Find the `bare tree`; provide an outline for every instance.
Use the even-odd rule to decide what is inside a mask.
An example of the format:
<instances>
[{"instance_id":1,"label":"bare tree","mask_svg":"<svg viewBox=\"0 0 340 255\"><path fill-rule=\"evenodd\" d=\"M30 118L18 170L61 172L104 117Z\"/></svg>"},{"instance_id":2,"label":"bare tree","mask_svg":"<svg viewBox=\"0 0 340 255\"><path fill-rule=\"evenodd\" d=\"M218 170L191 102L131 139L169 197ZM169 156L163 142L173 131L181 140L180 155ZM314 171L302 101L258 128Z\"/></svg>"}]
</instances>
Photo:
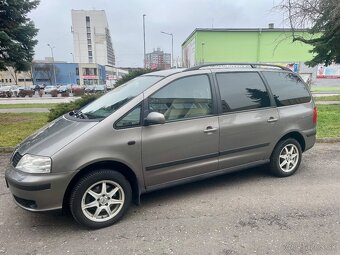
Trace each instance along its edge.
<instances>
[{"instance_id":1,"label":"bare tree","mask_svg":"<svg viewBox=\"0 0 340 255\"><path fill-rule=\"evenodd\" d=\"M54 77L53 64L49 63L45 63L39 64L41 63L34 63L32 67L32 79L34 75L34 79L35 78L39 77L39 79L44 79L48 80L51 85L54 79ZM58 73L58 69L59 68L55 67L56 76Z\"/></svg>"},{"instance_id":2,"label":"bare tree","mask_svg":"<svg viewBox=\"0 0 340 255\"><path fill-rule=\"evenodd\" d=\"M16 86L18 83L18 79L17 75L18 73L14 68L10 67L8 68L7 69L7 70L10 74L15 82Z\"/></svg>"},{"instance_id":3,"label":"bare tree","mask_svg":"<svg viewBox=\"0 0 340 255\"><path fill-rule=\"evenodd\" d=\"M287 21L292 29L293 37L293 41L300 41L304 43L312 45L314 47L312 51L314 54L313 60L307 62L308 65L313 66L322 63L328 65L334 62L340 62L340 0L283 0L276 8L284 12L287 16ZM296 33L300 29L306 29L310 36L301 35Z\"/></svg>"}]
</instances>

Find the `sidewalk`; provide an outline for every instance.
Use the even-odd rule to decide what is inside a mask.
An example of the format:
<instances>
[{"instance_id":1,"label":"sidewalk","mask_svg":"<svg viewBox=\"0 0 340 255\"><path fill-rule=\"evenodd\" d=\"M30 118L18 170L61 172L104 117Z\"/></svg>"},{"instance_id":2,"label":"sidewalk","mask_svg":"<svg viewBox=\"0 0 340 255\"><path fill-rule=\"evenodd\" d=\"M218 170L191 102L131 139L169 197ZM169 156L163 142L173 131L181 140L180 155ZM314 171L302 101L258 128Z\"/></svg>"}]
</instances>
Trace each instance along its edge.
<instances>
[{"instance_id":1,"label":"sidewalk","mask_svg":"<svg viewBox=\"0 0 340 255\"><path fill-rule=\"evenodd\" d=\"M75 100L81 98L79 97L55 97L45 96L43 97L36 97L28 98L30 97L20 98L15 97L9 98L1 98L0 100L0 104L40 104L38 103L44 104L51 103L49 104L58 103L67 103Z\"/></svg>"},{"instance_id":2,"label":"sidewalk","mask_svg":"<svg viewBox=\"0 0 340 255\"><path fill-rule=\"evenodd\" d=\"M316 104L329 105L339 105L340 103L340 101L315 101Z\"/></svg>"},{"instance_id":3,"label":"sidewalk","mask_svg":"<svg viewBox=\"0 0 340 255\"><path fill-rule=\"evenodd\" d=\"M0 113L26 113L30 112L39 113L44 112L42 113L47 112L48 114L49 110L48 108L11 108L9 109L0 109Z\"/></svg>"}]
</instances>

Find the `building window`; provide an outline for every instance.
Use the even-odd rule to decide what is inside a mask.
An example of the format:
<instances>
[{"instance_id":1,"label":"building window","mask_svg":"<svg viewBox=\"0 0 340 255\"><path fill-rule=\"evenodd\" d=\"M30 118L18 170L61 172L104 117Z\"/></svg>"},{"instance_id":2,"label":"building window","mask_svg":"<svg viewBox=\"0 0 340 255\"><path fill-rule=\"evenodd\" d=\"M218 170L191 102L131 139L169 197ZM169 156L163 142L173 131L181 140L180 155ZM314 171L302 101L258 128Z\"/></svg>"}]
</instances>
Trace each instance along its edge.
<instances>
[{"instance_id":1,"label":"building window","mask_svg":"<svg viewBox=\"0 0 340 255\"><path fill-rule=\"evenodd\" d=\"M92 51L92 46L90 45L88 45L88 50L91 51Z\"/></svg>"},{"instance_id":2,"label":"building window","mask_svg":"<svg viewBox=\"0 0 340 255\"><path fill-rule=\"evenodd\" d=\"M91 44L91 39L88 39L87 41L90 46Z\"/></svg>"},{"instance_id":3,"label":"building window","mask_svg":"<svg viewBox=\"0 0 340 255\"><path fill-rule=\"evenodd\" d=\"M86 27L90 27L90 17L88 16L86 16Z\"/></svg>"},{"instance_id":4,"label":"building window","mask_svg":"<svg viewBox=\"0 0 340 255\"><path fill-rule=\"evenodd\" d=\"M27 82L31 82L33 80L31 79L26 79Z\"/></svg>"},{"instance_id":5,"label":"building window","mask_svg":"<svg viewBox=\"0 0 340 255\"><path fill-rule=\"evenodd\" d=\"M24 82L24 79L18 79L18 82Z\"/></svg>"},{"instance_id":6,"label":"building window","mask_svg":"<svg viewBox=\"0 0 340 255\"><path fill-rule=\"evenodd\" d=\"M93 63L93 58L91 57L89 57L89 63Z\"/></svg>"},{"instance_id":7,"label":"building window","mask_svg":"<svg viewBox=\"0 0 340 255\"><path fill-rule=\"evenodd\" d=\"M88 51L89 58L90 57L92 57L92 51Z\"/></svg>"},{"instance_id":8,"label":"building window","mask_svg":"<svg viewBox=\"0 0 340 255\"><path fill-rule=\"evenodd\" d=\"M91 31L90 27L87 27L87 33L91 33Z\"/></svg>"},{"instance_id":9,"label":"building window","mask_svg":"<svg viewBox=\"0 0 340 255\"><path fill-rule=\"evenodd\" d=\"M91 33L87 33L87 38L90 39L91 39Z\"/></svg>"},{"instance_id":10,"label":"building window","mask_svg":"<svg viewBox=\"0 0 340 255\"><path fill-rule=\"evenodd\" d=\"M92 76L97 75L97 68L83 68L83 75L86 76Z\"/></svg>"},{"instance_id":11,"label":"building window","mask_svg":"<svg viewBox=\"0 0 340 255\"><path fill-rule=\"evenodd\" d=\"M10 84L12 81L10 78L9 80Z\"/></svg>"}]
</instances>

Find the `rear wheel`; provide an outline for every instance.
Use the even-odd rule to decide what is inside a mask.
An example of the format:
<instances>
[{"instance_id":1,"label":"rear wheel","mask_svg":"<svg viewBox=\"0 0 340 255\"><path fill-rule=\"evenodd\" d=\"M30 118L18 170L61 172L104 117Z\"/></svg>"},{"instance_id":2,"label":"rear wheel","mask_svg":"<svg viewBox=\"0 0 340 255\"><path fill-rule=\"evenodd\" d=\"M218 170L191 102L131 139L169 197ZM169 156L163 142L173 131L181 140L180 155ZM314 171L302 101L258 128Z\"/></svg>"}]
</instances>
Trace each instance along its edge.
<instances>
[{"instance_id":1,"label":"rear wheel","mask_svg":"<svg viewBox=\"0 0 340 255\"><path fill-rule=\"evenodd\" d=\"M273 174L280 177L286 177L292 175L296 172L299 167L302 157L302 153L301 146L297 140L290 138L279 142L274 149L270 161L270 169Z\"/></svg>"},{"instance_id":2,"label":"rear wheel","mask_svg":"<svg viewBox=\"0 0 340 255\"><path fill-rule=\"evenodd\" d=\"M73 216L78 223L90 228L101 228L109 226L118 221L124 214L127 210L131 202L132 193L130 184L124 176L118 172L104 169L105 170L98 170L83 177L77 183L72 191L70 198L70 209Z\"/></svg>"}]
</instances>

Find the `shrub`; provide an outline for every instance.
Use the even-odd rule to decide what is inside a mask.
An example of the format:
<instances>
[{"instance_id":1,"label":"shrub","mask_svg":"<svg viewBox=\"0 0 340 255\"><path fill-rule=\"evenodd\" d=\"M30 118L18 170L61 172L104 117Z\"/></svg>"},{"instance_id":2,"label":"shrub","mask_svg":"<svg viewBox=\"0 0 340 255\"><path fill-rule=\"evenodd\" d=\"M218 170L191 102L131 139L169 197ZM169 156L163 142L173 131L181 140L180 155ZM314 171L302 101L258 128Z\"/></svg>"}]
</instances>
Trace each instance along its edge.
<instances>
[{"instance_id":1,"label":"shrub","mask_svg":"<svg viewBox=\"0 0 340 255\"><path fill-rule=\"evenodd\" d=\"M34 93L34 92L33 90L25 89L24 90L20 90L17 96L20 97L18 96L22 97L26 97L26 95L29 95L27 96L32 97Z\"/></svg>"},{"instance_id":2,"label":"shrub","mask_svg":"<svg viewBox=\"0 0 340 255\"><path fill-rule=\"evenodd\" d=\"M80 96L84 95L85 89L86 88L76 87L74 88L72 88L73 94L73 96Z\"/></svg>"},{"instance_id":3,"label":"shrub","mask_svg":"<svg viewBox=\"0 0 340 255\"><path fill-rule=\"evenodd\" d=\"M52 97L57 97L58 95L58 90L54 89L55 90L51 90L50 93Z\"/></svg>"},{"instance_id":4,"label":"shrub","mask_svg":"<svg viewBox=\"0 0 340 255\"><path fill-rule=\"evenodd\" d=\"M103 94L101 93L96 93L98 94L85 95L81 98L69 103L63 103L59 104L50 110L49 116L48 117L48 121L51 121L63 115L64 114L74 110L77 110L81 108L98 98Z\"/></svg>"},{"instance_id":5,"label":"shrub","mask_svg":"<svg viewBox=\"0 0 340 255\"><path fill-rule=\"evenodd\" d=\"M61 95L63 97L69 97L69 93L67 90L66 92L62 92Z\"/></svg>"}]
</instances>

